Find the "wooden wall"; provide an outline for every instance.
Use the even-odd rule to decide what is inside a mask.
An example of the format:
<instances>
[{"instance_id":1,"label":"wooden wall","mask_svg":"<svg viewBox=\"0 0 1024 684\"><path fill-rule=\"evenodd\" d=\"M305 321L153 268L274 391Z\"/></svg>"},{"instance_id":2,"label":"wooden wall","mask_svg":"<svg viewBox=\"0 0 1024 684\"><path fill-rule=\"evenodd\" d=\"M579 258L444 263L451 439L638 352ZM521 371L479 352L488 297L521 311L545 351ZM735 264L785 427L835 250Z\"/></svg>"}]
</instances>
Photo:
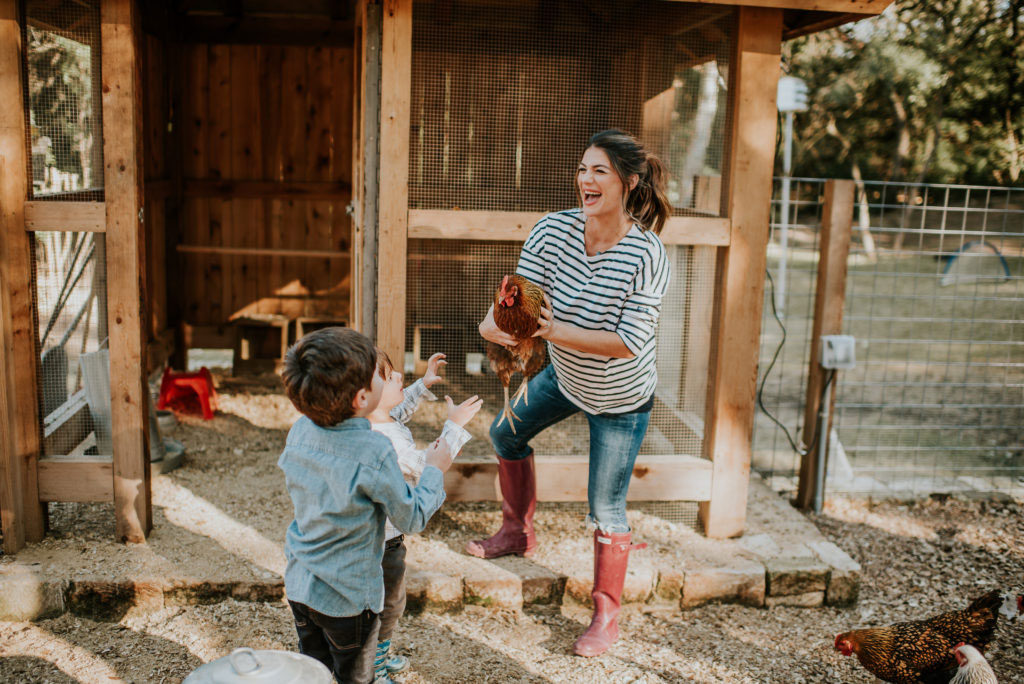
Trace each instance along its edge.
<instances>
[{"instance_id":1,"label":"wooden wall","mask_svg":"<svg viewBox=\"0 0 1024 684\"><path fill-rule=\"evenodd\" d=\"M351 178L353 50L347 47L302 47L267 45L189 45L179 45L178 76L181 81L181 113L176 118L181 139L181 204L179 225L167 279L184 323L216 326L239 314L278 313L292 317L316 315L349 319L351 221L345 209L350 199Z\"/></svg>"}]
</instances>

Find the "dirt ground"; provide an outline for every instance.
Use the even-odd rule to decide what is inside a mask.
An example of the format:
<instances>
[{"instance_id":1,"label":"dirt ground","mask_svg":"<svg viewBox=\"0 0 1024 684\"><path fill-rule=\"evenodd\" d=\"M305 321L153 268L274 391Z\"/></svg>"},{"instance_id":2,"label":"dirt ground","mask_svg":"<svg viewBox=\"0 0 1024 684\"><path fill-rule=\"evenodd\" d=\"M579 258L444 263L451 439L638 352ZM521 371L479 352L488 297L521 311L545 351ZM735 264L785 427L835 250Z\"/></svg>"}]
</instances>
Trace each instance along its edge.
<instances>
[{"instance_id":1,"label":"dirt ground","mask_svg":"<svg viewBox=\"0 0 1024 684\"><path fill-rule=\"evenodd\" d=\"M667 615L631 609L622 619L623 637L604 657L586 660L571 656L571 644L586 623L587 613L573 607L537 607L516 615L470 606L458 613L406 616L395 638L397 650L410 656L413 668L397 678L401 683L482 682L704 682L753 683L873 682L854 660L841 658L830 649L835 632L917 618L964 606L969 599L995 587L1016 592L1024 591L1024 521L1021 504L932 498L913 504L842 498L830 501L822 515L812 517L819 528L863 565L862 599L852 608L775 608L768 610L719 604ZM281 603L241 603L229 601L211 605L175 607L144 616L127 616L116 622L98 622L70 615L34 623L0 623L0 682L177 682L200 665L242 646L295 650L296 641L288 608ZM228 383L222 385L222 415L210 423L187 418L174 434L188 446L185 466L165 479L214 504L221 514L279 544L288 516L275 513L288 501L273 463L294 414L272 383ZM53 508L53 544L69 538L80 541L86 563L89 546L112 537L113 519L109 506L64 504ZM1001 624L990 658L1002 682L1024 681L1024 624ZM443 528L474 526L482 505L446 505ZM575 512L547 512L552 527L579 525ZM207 546L184 539L181 553L206 553ZM178 524L171 514L162 512L164 529ZM266 573L254 562L253 573Z\"/></svg>"}]
</instances>

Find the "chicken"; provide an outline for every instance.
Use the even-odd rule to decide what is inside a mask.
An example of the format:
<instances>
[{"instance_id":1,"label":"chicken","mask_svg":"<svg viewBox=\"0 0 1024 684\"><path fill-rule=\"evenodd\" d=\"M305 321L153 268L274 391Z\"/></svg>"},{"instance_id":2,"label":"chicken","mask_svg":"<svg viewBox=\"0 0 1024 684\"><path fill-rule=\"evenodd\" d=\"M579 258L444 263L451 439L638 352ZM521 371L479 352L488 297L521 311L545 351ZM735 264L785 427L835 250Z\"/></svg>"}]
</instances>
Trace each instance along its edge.
<instances>
[{"instance_id":1,"label":"chicken","mask_svg":"<svg viewBox=\"0 0 1024 684\"><path fill-rule=\"evenodd\" d=\"M977 649L972 646L961 643L954 650L954 654L959 666L956 674L950 684L998 684L993 670L984 657Z\"/></svg>"},{"instance_id":2,"label":"chicken","mask_svg":"<svg viewBox=\"0 0 1024 684\"><path fill-rule=\"evenodd\" d=\"M487 343L487 355L492 369L498 377L503 387L504 395L504 408L498 424L507 418L511 429L515 432L514 421L519 418L513 413L509 399L509 384L513 374L522 373L524 377L521 385L512 399L512 404L518 403L520 396L528 406L527 380L543 368L546 358L545 340L532 335L537 331L541 308L544 304L544 292L540 287L519 275L506 276L495 294L493 312L494 322L499 329L517 339L518 343L510 348L491 342Z\"/></svg>"},{"instance_id":3,"label":"chicken","mask_svg":"<svg viewBox=\"0 0 1024 684\"><path fill-rule=\"evenodd\" d=\"M835 637L834 648L845 656L856 654L861 665L881 680L895 684L939 683L948 684L954 676L957 662L952 650L961 643L976 647L980 652L984 652L992 638L1004 601L998 590L993 590L972 602L966 609L946 613L924 620L899 623L886 627L848 631ZM1007 601L1016 601L1016 597L1007 597Z\"/></svg>"}]
</instances>

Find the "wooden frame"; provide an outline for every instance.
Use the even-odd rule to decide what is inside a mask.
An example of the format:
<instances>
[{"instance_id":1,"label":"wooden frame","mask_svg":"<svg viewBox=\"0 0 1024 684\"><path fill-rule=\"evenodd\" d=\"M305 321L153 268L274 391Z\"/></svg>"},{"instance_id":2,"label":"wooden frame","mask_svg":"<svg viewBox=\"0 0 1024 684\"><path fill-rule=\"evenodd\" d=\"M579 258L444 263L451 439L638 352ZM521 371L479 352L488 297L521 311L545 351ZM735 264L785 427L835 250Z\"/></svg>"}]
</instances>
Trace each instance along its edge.
<instances>
[{"instance_id":1,"label":"wooden frame","mask_svg":"<svg viewBox=\"0 0 1024 684\"><path fill-rule=\"evenodd\" d=\"M826 372L819 364L820 354L820 340L823 335L841 334L846 291L847 263L851 241L855 186L853 180L828 180L825 185L819 245L820 254L815 291L814 316L810 341L810 356L805 403L804 440L807 453L802 455L796 504L802 508L811 508L814 503L814 490L818 473L817 464L818 440L813 438ZM833 381L827 402L834 408L837 384ZM825 434L829 434L834 416L834 410L830 410ZM826 441L825 465L827 465L828 450Z\"/></svg>"},{"instance_id":2,"label":"wooden frame","mask_svg":"<svg viewBox=\"0 0 1024 684\"><path fill-rule=\"evenodd\" d=\"M107 230L108 318L112 412L113 482L117 539L141 544L152 527L149 450L148 411L149 402L144 369L146 327L143 307L145 302L144 249L142 117L139 42L141 25L135 0L105 0L101 4L101 36L103 92L102 98Z\"/></svg>"},{"instance_id":3,"label":"wooden frame","mask_svg":"<svg viewBox=\"0 0 1024 684\"><path fill-rule=\"evenodd\" d=\"M26 232L37 231L102 232L106 232L106 208L104 202L29 201L25 203L25 228Z\"/></svg>"},{"instance_id":4,"label":"wooden frame","mask_svg":"<svg viewBox=\"0 0 1024 684\"><path fill-rule=\"evenodd\" d=\"M771 185L777 122L776 91L780 67L782 9L739 7L736 51L732 63L732 129L726 195L728 214L732 221L729 247L719 248L716 291L720 294L713 317L715 351L709 371L705 454L713 463L712 496L700 506L700 515L708 537L731 537L741 534L745 527L764 279L770 213Z\"/></svg>"},{"instance_id":5,"label":"wooden frame","mask_svg":"<svg viewBox=\"0 0 1024 684\"><path fill-rule=\"evenodd\" d=\"M32 258L31 239L25 229L28 168L22 81L22 36L18 0L0 0L0 102L5 103L0 108L0 424L0 517L4 553L16 553L25 543L42 539L45 528L45 507L38 502L37 463L40 448L35 337L32 294Z\"/></svg>"},{"instance_id":6,"label":"wooden frame","mask_svg":"<svg viewBox=\"0 0 1024 684\"><path fill-rule=\"evenodd\" d=\"M891 4L891 0L743 0L743 6L754 8L767 8L786 9L804 11L823 11L843 13L852 13L868 15L878 15ZM733 0L680 0L702 4L733 5L738 4Z\"/></svg>"},{"instance_id":7,"label":"wooden frame","mask_svg":"<svg viewBox=\"0 0 1024 684\"><path fill-rule=\"evenodd\" d=\"M429 238L524 241L533 227L545 214L540 212L484 211L423 210L409 210L408 238ZM670 218L660 236L663 243L681 245L708 245L723 246L729 244L730 220L726 218L703 216L676 216Z\"/></svg>"},{"instance_id":8,"label":"wooden frame","mask_svg":"<svg viewBox=\"0 0 1024 684\"><path fill-rule=\"evenodd\" d=\"M380 119L380 144L377 236L377 312L376 337L378 345L394 359L404 358L408 221L408 184L412 35L412 0L384 0L382 23Z\"/></svg>"}]
</instances>

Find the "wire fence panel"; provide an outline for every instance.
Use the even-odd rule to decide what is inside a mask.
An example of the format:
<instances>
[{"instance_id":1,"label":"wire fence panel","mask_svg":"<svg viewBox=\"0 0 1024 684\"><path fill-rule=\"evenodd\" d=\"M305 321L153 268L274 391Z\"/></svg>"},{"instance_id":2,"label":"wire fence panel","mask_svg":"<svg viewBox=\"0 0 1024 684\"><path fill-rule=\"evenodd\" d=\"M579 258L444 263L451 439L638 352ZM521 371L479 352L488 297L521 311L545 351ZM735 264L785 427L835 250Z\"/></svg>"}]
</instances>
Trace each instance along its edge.
<instances>
[{"instance_id":1,"label":"wire fence panel","mask_svg":"<svg viewBox=\"0 0 1024 684\"><path fill-rule=\"evenodd\" d=\"M839 374L827 487L831 490L898 496L960 491L1024 493L1024 326L1021 304L1024 275L1024 190L989 187L867 182L858 190L846 288L844 332L857 338L857 368ZM787 288L780 296L787 340L764 385L763 403L792 430L800 428L806 383L817 259L816 237L820 222L794 221L786 262ZM756 422L754 465L780 490L795 490L799 460L782 433L762 412ZM801 179L795 182L791 202L811 213L819 212L824 180ZM766 299L761 352L762 375L781 341L781 329ZM774 224L768 266L775 282L783 268L779 245L780 226Z\"/></svg>"}]
</instances>

